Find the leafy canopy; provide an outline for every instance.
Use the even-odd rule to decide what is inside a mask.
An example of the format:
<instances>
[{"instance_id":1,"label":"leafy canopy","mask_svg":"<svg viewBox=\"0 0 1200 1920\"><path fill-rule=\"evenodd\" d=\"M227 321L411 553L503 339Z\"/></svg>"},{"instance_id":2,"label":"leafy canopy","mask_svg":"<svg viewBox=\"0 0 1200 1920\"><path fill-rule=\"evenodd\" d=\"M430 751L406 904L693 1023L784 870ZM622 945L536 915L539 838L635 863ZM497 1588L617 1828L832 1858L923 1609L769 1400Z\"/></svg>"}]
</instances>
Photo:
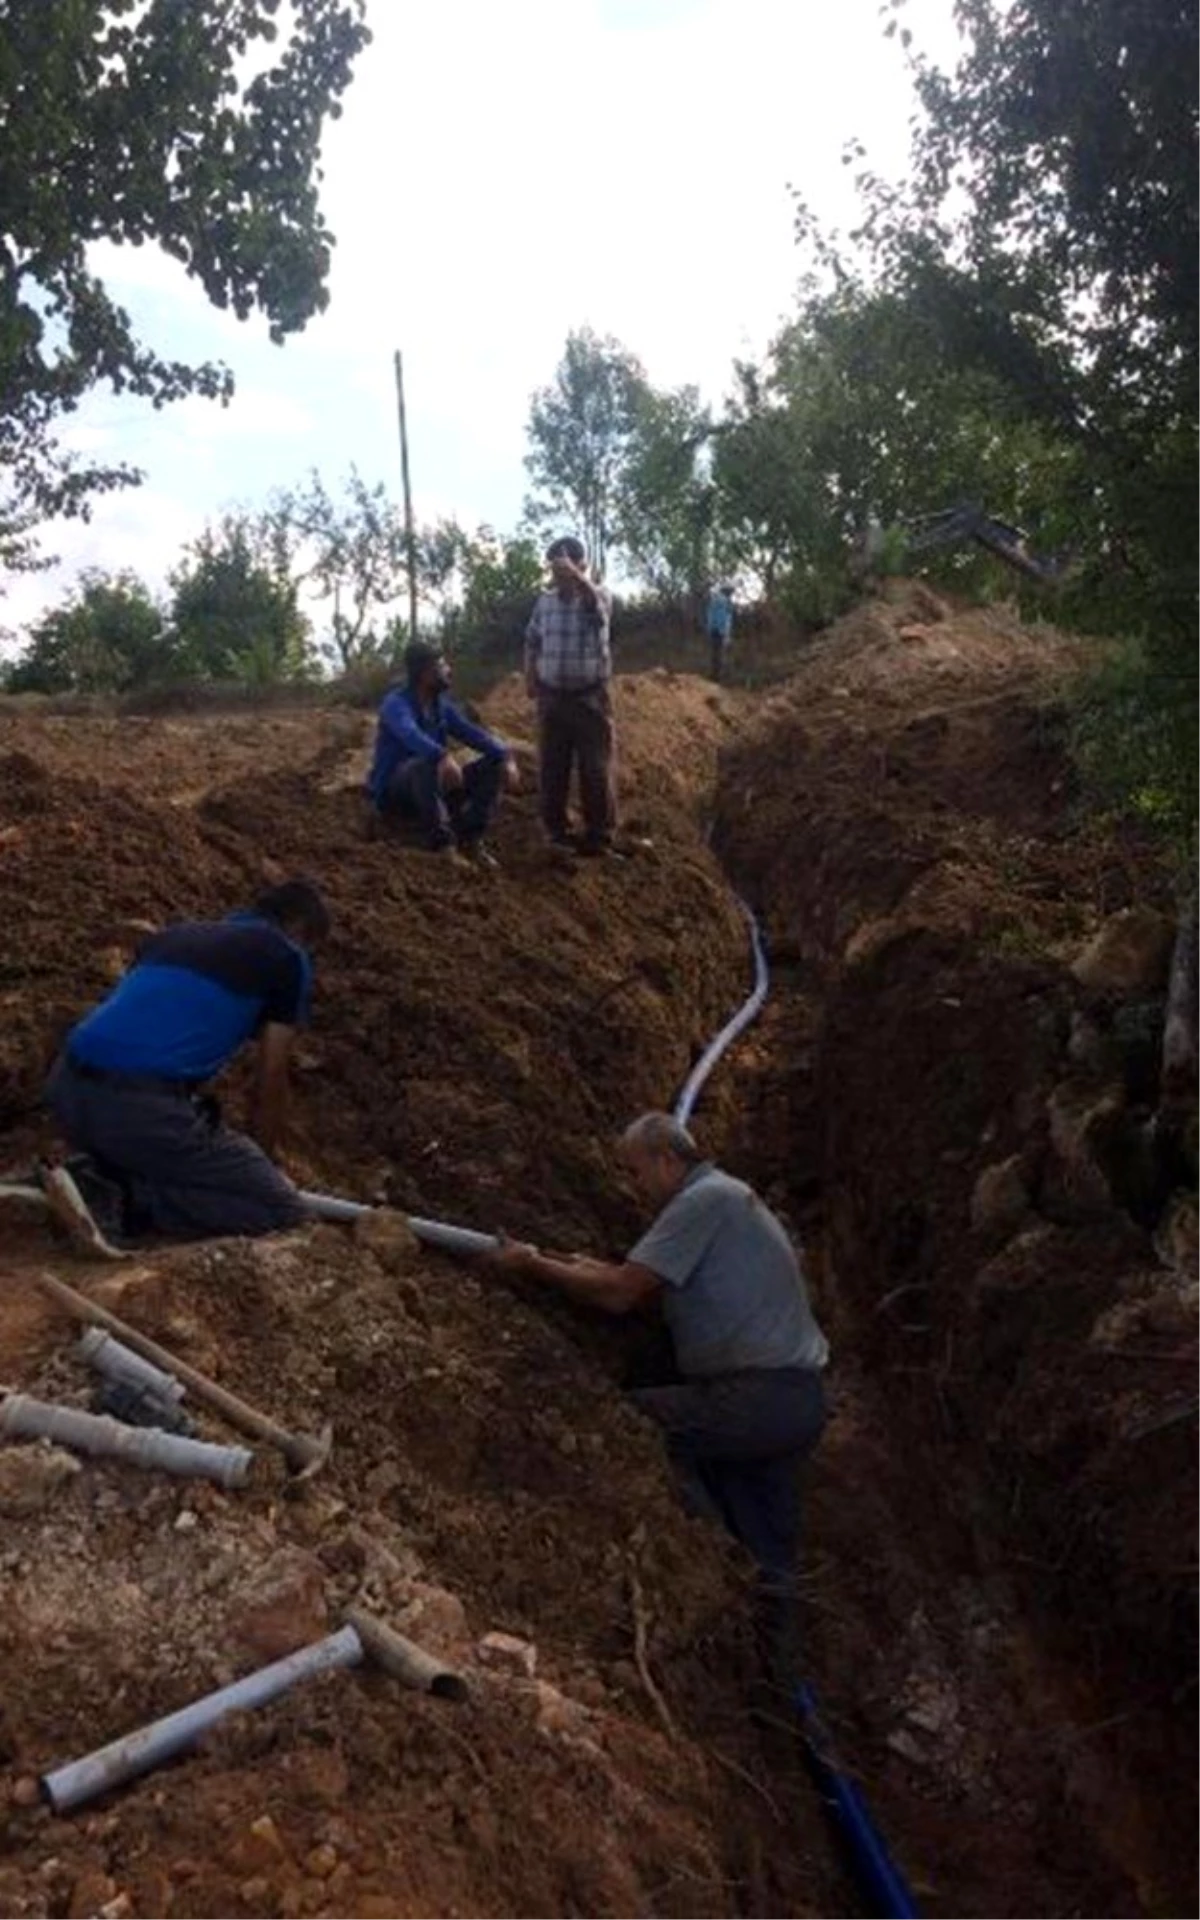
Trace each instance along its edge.
<instances>
[{"instance_id":1,"label":"leafy canopy","mask_svg":"<svg viewBox=\"0 0 1200 1920\"><path fill-rule=\"evenodd\" d=\"M360 0L161 0L6 0L0 14L0 554L11 565L34 559L28 536L37 522L58 514L85 513L90 494L137 481L133 468L72 458L57 436L63 422L97 384L146 397L158 406L192 393L227 399L232 383L227 370L212 364L187 366L142 343L95 271L88 247L100 240L136 246L155 241L201 284L210 301L244 319L257 310L266 315L272 338L281 342L325 306L332 239L318 209L319 151L324 122L338 113L355 58L368 38Z\"/></svg>"}]
</instances>

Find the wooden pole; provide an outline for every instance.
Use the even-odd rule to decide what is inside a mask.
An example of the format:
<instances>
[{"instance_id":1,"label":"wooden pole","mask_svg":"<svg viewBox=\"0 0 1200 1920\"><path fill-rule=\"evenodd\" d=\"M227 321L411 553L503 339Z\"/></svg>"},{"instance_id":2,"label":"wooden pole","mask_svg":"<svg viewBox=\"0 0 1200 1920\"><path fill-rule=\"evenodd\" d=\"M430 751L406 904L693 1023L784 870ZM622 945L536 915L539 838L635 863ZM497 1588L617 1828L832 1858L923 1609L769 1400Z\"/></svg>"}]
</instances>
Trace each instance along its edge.
<instances>
[{"instance_id":1,"label":"wooden pole","mask_svg":"<svg viewBox=\"0 0 1200 1920\"><path fill-rule=\"evenodd\" d=\"M413 516L402 362L401 352L396 349L394 357L404 497L406 557L409 588L409 640L414 641L417 637L417 585L416 548Z\"/></svg>"}]
</instances>

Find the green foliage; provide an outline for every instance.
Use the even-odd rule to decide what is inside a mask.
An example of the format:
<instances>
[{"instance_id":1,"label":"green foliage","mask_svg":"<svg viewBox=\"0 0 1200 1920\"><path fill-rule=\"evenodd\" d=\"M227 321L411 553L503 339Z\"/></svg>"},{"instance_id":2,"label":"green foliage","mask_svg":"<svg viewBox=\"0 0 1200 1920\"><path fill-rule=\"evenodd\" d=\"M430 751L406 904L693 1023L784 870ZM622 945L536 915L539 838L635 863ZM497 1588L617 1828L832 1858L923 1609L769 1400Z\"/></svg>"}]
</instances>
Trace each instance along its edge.
<instances>
[{"instance_id":1,"label":"green foliage","mask_svg":"<svg viewBox=\"0 0 1200 1920\"><path fill-rule=\"evenodd\" d=\"M1075 689L1071 704L1072 752L1094 795L1117 814L1133 813L1183 852L1195 850L1197 737L1194 672L1164 682L1157 654L1143 639L1113 644L1092 673Z\"/></svg>"},{"instance_id":2,"label":"green foliage","mask_svg":"<svg viewBox=\"0 0 1200 1920\"><path fill-rule=\"evenodd\" d=\"M210 300L242 317L263 311L276 341L297 330L326 305L331 238L318 209L319 151L324 122L335 115L366 35L360 0L295 0L283 11L276 0L147 0L7 0L0 13L0 547L28 563L32 525L56 514L85 513L89 495L138 480L132 467L75 461L58 441L57 428L97 383L164 403L192 393L227 399L232 383L224 368L166 360L134 337L129 320L88 264L87 246L98 239L137 246L156 241L201 284Z\"/></svg>"},{"instance_id":3,"label":"green foliage","mask_svg":"<svg viewBox=\"0 0 1200 1920\"><path fill-rule=\"evenodd\" d=\"M171 678L180 669L177 639L166 623L165 611L136 576L128 571L110 575L93 569L83 574L77 587L60 606L44 615L30 630L27 648L4 673L5 691L12 693L69 694L116 694Z\"/></svg>"},{"instance_id":4,"label":"green foliage","mask_svg":"<svg viewBox=\"0 0 1200 1920\"><path fill-rule=\"evenodd\" d=\"M527 518L534 529L577 532L586 544L593 566L604 575L618 520L620 484L636 429L639 405L647 387L641 365L614 338L597 336L587 327L571 333L553 382L533 395L527 430L530 444L526 464L534 489L526 503Z\"/></svg>"},{"instance_id":5,"label":"green foliage","mask_svg":"<svg viewBox=\"0 0 1200 1920\"><path fill-rule=\"evenodd\" d=\"M661 394L645 383L636 394L632 426L620 475L615 518L618 543L631 571L654 593L671 597L702 592L711 563L709 555L715 508L715 493L705 465L705 454L712 435L712 419L693 386Z\"/></svg>"},{"instance_id":6,"label":"green foliage","mask_svg":"<svg viewBox=\"0 0 1200 1920\"><path fill-rule=\"evenodd\" d=\"M726 553L762 579L765 589L805 621L824 620L844 606L860 569L856 550L869 523L882 529L892 568L900 563L903 521L964 499L984 499L992 512L1047 532L1060 491L1064 458L1043 429L1023 419L999 377L983 368L955 368L934 350L925 318L903 299L856 276L843 265L830 289L819 292L811 282L797 316L777 337L762 368L742 367L714 455L717 521ZM969 590L984 591L990 566L970 549L940 555L935 568Z\"/></svg>"},{"instance_id":7,"label":"green foliage","mask_svg":"<svg viewBox=\"0 0 1200 1920\"><path fill-rule=\"evenodd\" d=\"M338 499L331 495L315 469L300 487L278 492L272 500L271 516L280 550L288 554L298 584L307 581L321 599L331 602L330 628L322 650L345 672L363 659L394 659L408 637L398 607L407 583L405 530L401 513L380 482L372 486L352 467Z\"/></svg>"},{"instance_id":8,"label":"green foliage","mask_svg":"<svg viewBox=\"0 0 1200 1920\"><path fill-rule=\"evenodd\" d=\"M1085 688L1075 723L1078 755L1101 794L1157 823L1182 851L1192 851L1200 825L1200 688L1195 663L1200 624L1200 172L1193 113L1200 84L1200 14L1172 0L959 0L965 52L950 76L917 63L925 120L918 134L913 196L891 203L868 178L868 237L891 281L941 303L946 351L956 365L995 371L1052 446L1058 465L1052 510L1074 529L1086 562L1061 606L1068 619L1126 639Z\"/></svg>"},{"instance_id":9,"label":"green foliage","mask_svg":"<svg viewBox=\"0 0 1200 1920\"><path fill-rule=\"evenodd\" d=\"M255 686L311 677L316 665L309 637L309 624L298 608L298 586L289 574L276 523L233 513L194 542L171 577L173 593L172 615L181 667L188 676L203 680L232 680Z\"/></svg>"}]
</instances>

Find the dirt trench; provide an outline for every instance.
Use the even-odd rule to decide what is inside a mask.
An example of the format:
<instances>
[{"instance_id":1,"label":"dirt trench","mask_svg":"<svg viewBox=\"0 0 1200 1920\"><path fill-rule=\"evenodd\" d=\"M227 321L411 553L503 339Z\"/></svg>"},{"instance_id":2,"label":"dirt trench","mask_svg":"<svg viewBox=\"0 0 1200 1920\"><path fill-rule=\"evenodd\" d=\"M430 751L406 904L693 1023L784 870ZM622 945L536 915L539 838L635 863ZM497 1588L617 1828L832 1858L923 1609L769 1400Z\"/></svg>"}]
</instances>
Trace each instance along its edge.
<instances>
[{"instance_id":1,"label":"dirt trench","mask_svg":"<svg viewBox=\"0 0 1200 1920\"><path fill-rule=\"evenodd\" d=\"M1151 1165L1144 1142L1158 1096L1155 1050L1171 925L1166 877L1149 847L1091 823L1075 804L1057 707L1068 644L900 592L837 631L722 760L714 838L730 876L757 909L774 954L774 997L709 1110L727 1157L789 1213L806 1243L833 1348L833 1420L811 1474L807 1593L810 1668L883 1828L929 1914L1187 1913L1195 1909L1196 1169Z\"/></svg>"},{"instance_id":2,"label":"dirt trench","mask_svg":"<svg viewBox=\"0 0 1200 1920\"><path fill-rule=\"evenodd\" d=\"M98 727L95 743L48 720L0 727L1 1126L6 1160L38 1143L37 1086L65 1024L123 965L141 919L220 910L253 886L302 866L330 891L337 923L303 1055L294 1171L308 1183L573 1245L624 1246L637 1210L615 1176L610 1134L629 1110L663 1101L747 985L745 940L726 874L759 910L773 950L773 999L701 1102L700 1132L801 1231L835 1349L835 1417L809 1475L806 1641L809 1672L892 1847L929 1914L1187 1912L1194 1766L1187 1765L1194 1467L1186 1405L1195 1311L1184 1277L1188 1212L1131 1193L1129 1138L1144 1110L1156 984L1116 994L1082 986L1072 960L1121 911L1162 914L1169 889L1149 850L1076 815L1054 704L1074 643L907 589L841 622L761 705L661 673L621 685L627 823L654 845L628 868L565 879L540 864L527 799L500 823L501 875L449 892L421 854L365 843L356 795L366 723L350 715ZM334 1471L300 1502L269 1478L248 1499L128 1485L117 1470L88 1466L5 1520L0 1906L15 1914L736 1913L855 1912L857 1901L792 1752L760 1742L746 1716L745 1568L677 1509L657 1450L620 1402L625 1336L531 1293L503 1293L406 1245L322 1228L275 1244L168 1253L96 1281L139 1324L301 1422L335 1421ZM472 1670L478 1699L466 1724L367 1680L255 1715L180 1768L73 1822L23 1804L30 1774L317 1632L352 1598L365 1598ZM17 1281L0 1299L0 1379L69 1399L82 1391L57 1325ZM479 1664L490 1629L536 1647L536 1675ZM500 688L488 711L514 738L527 722L518 689ZM636 1612L672 1726L664 1724L636 1660ZM11 1275L45 1256L34 1227L10 1247Z\"/></svg>"}]
</instances>

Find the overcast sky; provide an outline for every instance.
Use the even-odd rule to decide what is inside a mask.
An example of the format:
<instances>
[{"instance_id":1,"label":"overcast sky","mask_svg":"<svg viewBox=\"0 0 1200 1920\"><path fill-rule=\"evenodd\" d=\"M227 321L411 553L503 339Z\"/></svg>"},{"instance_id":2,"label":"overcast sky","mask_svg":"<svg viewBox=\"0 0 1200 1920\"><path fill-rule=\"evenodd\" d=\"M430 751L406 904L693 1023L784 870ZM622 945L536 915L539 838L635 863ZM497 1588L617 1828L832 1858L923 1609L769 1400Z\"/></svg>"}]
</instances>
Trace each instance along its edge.
<instances>
[{"instance_id":1,"label":"overcast sky","mask_svg":"<svg viewBox=\"0 0 1200 1920\"><path fill-rule=\"evenodd\" d=\"M788 182L835 224L853 214L840 146L858 134L880 172L901 170L913 100L898 43L883 38L879 0L836 0L827 6L767 0L442 0L370 0L373 36L326 143L323 203L336 240L329 311L279 349L259 320L241 324L211 307L178 266L152 249L96 248L97 266L148 342L174 358L223 360L234 370L238 393L228 409L196 399L158 413L136 400L96 396L76 418L70 440L90 453L143 467L143 486L97 500L91 525L53 527L45 543L63 557L54 573L11 581L0 605L0 627L14 628L59 594L80 566L131 567L159 586L186 540L229 504L257 504L316 465L331 484L351 465L400 489L391 353L404 350L416 514L514 528L524 495L524 428L531 391L551 378L569 328L587 324L629 346L657 385L697 384L715 402L727 391L732 358L761 351L791 306L798 272ZM953 49L949 0L911 0L905 16L920 45L945 59Z\"/></svg>"}]
</instances>

